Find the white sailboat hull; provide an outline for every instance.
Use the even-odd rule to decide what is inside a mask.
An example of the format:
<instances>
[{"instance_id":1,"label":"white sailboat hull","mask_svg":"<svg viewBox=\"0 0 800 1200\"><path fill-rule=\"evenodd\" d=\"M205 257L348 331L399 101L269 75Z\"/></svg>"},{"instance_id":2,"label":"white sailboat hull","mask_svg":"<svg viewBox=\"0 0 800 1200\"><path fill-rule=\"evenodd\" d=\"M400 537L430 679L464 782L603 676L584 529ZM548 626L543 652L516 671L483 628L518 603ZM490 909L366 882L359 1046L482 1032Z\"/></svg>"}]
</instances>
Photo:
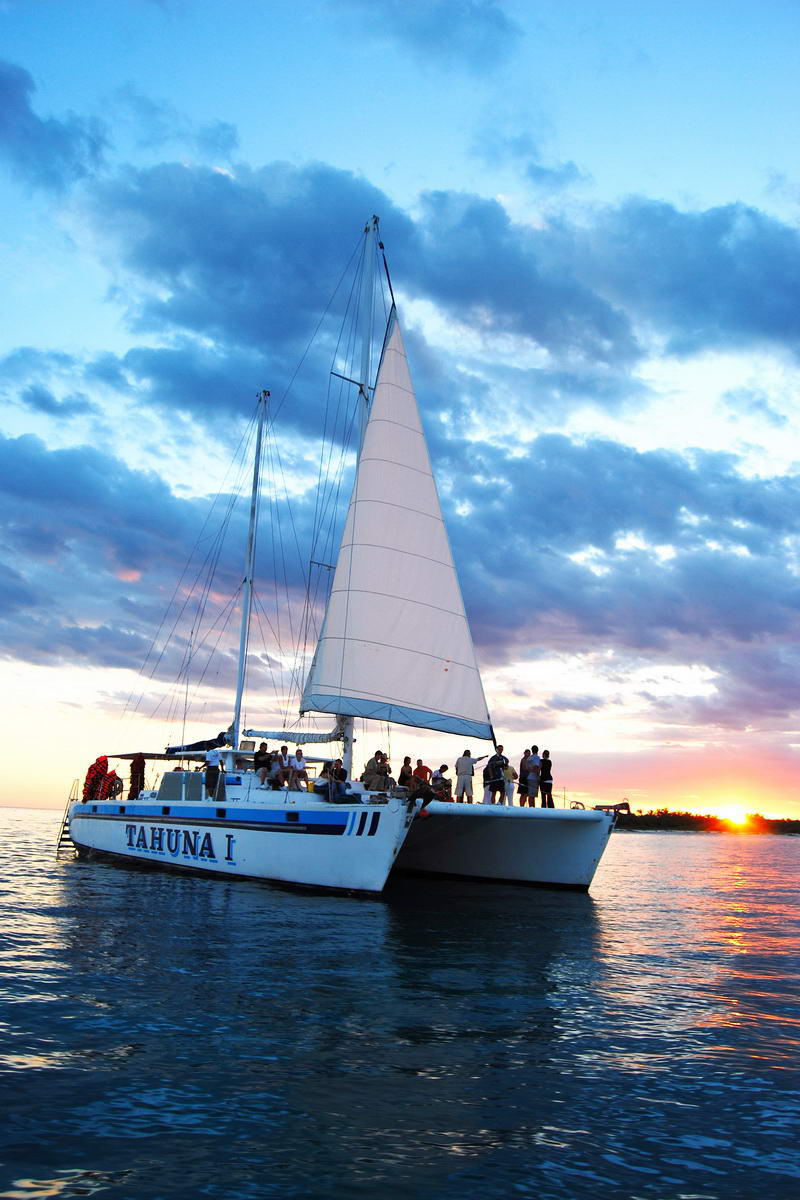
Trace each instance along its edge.
<instances>
[{"instance_id":1,"label":"white sailboat hull","mask_svg":"<svg viewBox=\"0 0 800 1200\"><path fill-rule=\"evenodd\" d=\"M373 803L367 793L350 803L331 805L306 792L269 792L248 785L253 777L243 776L241 785L229 786L222 802L211 802L195 793L193 800L177 799L178 789L166 776L174 795L146 792L133 802L72 803L69 815L69 834L79 851L151 866L337 890L378 893L382 890L393 868L421 873L581 889L589 887L614 822L604 812L518 808L432 802L424 814L409 812L407 801L398 797Z\"/></svg>"},{"instance_id":2,"label":"white sailboat hull","mask_svg":"<svg viewBox=\"0 0 800 1200\"><path fill-rule=\"evenodd\" d=\"M228 798L223 810L212 804L172 804L167 813L155 797L124 803L72 804L70 812L69 834L79 852L106 856L149 866L331 889L376 893L382 890L412 818L400 800L381 805L357 804L332 805L317 800L308 793L260 793L264 800L238 804Z\"/></svg>"},{"instance_id":3,"label":"white sailboat hull","mask_svg":"<svg viewBox=\"0 0 800 1200\"><path fill-rule=\"evenodd\" d=\"M614 818L607 813L591 810L537 809L489 805L434 802L429 805L429 817L414 822L397 857L396 869L443 876L452 876L586 890L590 885L614 824Z\"/></svg>"}]
</instances>

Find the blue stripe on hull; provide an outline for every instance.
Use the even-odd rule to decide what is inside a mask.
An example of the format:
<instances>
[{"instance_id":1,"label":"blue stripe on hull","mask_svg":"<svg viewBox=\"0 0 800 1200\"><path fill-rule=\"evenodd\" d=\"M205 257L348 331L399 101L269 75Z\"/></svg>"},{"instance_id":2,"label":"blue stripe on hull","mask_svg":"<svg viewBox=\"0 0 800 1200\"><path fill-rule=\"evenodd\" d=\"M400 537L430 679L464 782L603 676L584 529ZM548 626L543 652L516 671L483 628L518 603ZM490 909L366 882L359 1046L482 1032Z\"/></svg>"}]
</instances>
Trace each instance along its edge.
<instances>
[{"instance_id":1,"label":"blue stripe on hull","mask_svg":"<svg viewBox=\"0 0 800 1200\"><path fill-rule=\"evenodd\" d=\"M227 824L239 821L255 824L265 823L283 826L299 823L307 825L323 826L329 824L340 825L347 820L348 813L334 811L330 813L291 808L270 809L240 808L230 804L219 806L198 806L178 802L168 805L153 804L141 805L102 804L82 806L73 813L75 818L101 816L123 817L129 820L142 818L162 820L168 818L173 821L189 820L213 824ZM222 817L217 815L217 808L224 808L226 816Z\"/></svg>"},{"instance_id":2,"label":"blue stripe on hull","mask_svg":"<svg viewBox=\"0 0 800 1200\"><path fill-rule=\"evenodd\" d=\"M338 812L329 814L294 810L287 811L261 810L242 812L240 816L226 814L225 818L212 815L206 810L182 806L178 812L163 812L159 806L131 810L128 806L110 805L96 805L87 810L78 810L73 815L74 822L86 819L121 822L129 824L187 826L205 825L218 828L247 829L278 833L340 836L346 834L374 836L379 827L381 812L342 813Z\"/></svg>"}]
</instances>

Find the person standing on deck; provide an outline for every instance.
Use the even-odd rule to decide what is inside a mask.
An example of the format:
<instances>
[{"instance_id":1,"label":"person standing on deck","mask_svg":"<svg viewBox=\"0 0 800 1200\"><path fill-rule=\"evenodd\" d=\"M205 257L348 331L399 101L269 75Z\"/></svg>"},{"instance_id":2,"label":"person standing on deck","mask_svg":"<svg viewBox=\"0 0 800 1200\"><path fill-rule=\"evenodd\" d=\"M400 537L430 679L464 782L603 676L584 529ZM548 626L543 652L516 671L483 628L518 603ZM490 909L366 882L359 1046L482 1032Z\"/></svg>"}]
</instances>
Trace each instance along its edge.
<instances>
[{"instance_id":1,"label":"person standing on deck","mask_svg":"<svg viewBox=\"0 0 800 1200\"><path fill-rule=\"evenodd\" d=\"M468 747L456 761L455 767L457 780L456 784L455 797L456 802L462 801L468 803L473 803L473 785L474 769L476 764L488 756L486 755L474 758L470 754Z\"/></svg>"},{"instance_id":2,"label":"person standing on deck","mask_svg":"<svg viewBox=\"0 0 800 1200\"><path fill-rule=\"evenodd\" d=\"M538 746L533 744L528 762L527 788L528 802L528 806L532 808L536 806L536 799L539 789L541 763L541 759L538 753Z\"/></svg>"},{"instance_id":3,"label":"person standing on deck","mask_svg":"<svg viewBox=\"0 0 800 1200\"><path fill-rule=\"evenodd\" d=\"M541 804L543 808L553 808L554 804L552 796L553 781L552 776L552 763L548 750L543 750L539 780L539 786L542 799Z\"/></svg>"},{"instance_id":4,"label":"person standing on deck","mask_svg":"<svg viewBox=\"0 0 800 1200\"><path fill-rule=\"evenodd\" d=\"M222 761L222 751L217 747L212 747L205 752L205 760L206 764L205 773L205 786L208 797L213 798L216 794L220 773L220 768Z\"/></svg>"},{"instance_id":5,"label":"person standing on deck","mask_svg":"<svg viewBox=\"0 0 800 1200\"><path fill-rule=\"evenodd\" d=\"M483 803L495 804L495 794L499 797L497 803L503 804L506 780L503 774L509 763L503 752L504 748L502 745L497 745L495 754L490 757L484 770L484 777L485 789Z\"/></svg>"},{"instance_id":6,"label":"person standing on deck","mask_svg":"<svg viewBox=\"0 0 800 1200\"><path fill-rule=\"evenodd\" d=\"M527 747L523 753L519 766L519 780L517 789L520 807L525 807L528 799L527 784L528 764L531 752Z\"/></svg>"},{"instance_id":7,"label":"person standing on deck","mask_svg":"<svg viewBox=\"0 0 800 1200\"><path fill-rule=\"evenodd\" d=\"M413 774L417 778L426 783L430 780L432 773L431 769L427 765L423 764L423 760L418 758Z\"/></svg>"},{"instance_id":8,"label":"person standing on deck","mask_svg":"<svg viewBox=\"0 0 800 1200\"><path fill-rule=\"evenodd\" d=\"M144 753L135 753L131 761L128 798L130 800L135 799L144 788L145 782L145 758Z\"/></svg>"},{"instance_id":9,"label":"person standing on deck","mask_svg":"<svg viewBox=\"0 0 800 1200\"><path fill-rule=\"evenodd\" d=\"M505 768L503 773L505 782L505 792L504 801L506 805L513 806L513 802L514 786L515 782L518 778L518 773L510 764ZM501 803L503 798L501 796Z\"/></svg>"}]
</instances>

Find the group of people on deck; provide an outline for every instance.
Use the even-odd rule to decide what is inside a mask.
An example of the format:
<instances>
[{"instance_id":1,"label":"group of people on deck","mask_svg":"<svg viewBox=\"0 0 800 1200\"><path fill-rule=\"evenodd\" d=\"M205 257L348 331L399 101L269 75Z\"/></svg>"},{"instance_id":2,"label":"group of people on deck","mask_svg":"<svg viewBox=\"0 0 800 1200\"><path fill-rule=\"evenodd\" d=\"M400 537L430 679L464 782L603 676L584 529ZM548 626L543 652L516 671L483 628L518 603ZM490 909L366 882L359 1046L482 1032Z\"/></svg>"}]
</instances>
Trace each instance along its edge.
<instances>
[{"instance_id":1,"label":"group of people on deck","mask_svg":"<svg viewBox=\"0 0 800 1200\"><path fill-rule=\"evenodd\" d=\"M395 785L407 788L410 794L428 801L436 799L473 803L473 781L477 764L488 758L483 771L483 803L513 805L515 790L521 807L535 807L537 796L541 796L541 807L553 807L552 791L553 787L552 762L548 749L539 754L537 745L525 750L517 771L509 762L502 745L497 745L494 755L473 757L468 747L455 762L455 788L448 774L449 768L445 763L433 770L418 758L414 767L410 756L405 756L396 780L392 776L389 761L385 753L379 749L367 763L360 780L368 791L379 791Z\"/></svg>"},{"instance_id":2,"label":"group of people on deck","mask_svg":"<svg viewBox=\"0 0 800 1200\"><path fill-rule=\"evenodd\" d=\"M455 781L451 780L447 763L433 770L419 757L413 767L411 756L405 756L396 780L385 752L377 749L366 765L359 780L367 791L383 791L396 785L407 789L408 794L428 804L433 799L474 803L473 784L477 765L488 759L482 773L483 803L513 805L515 792L520 807L535 807L538 796L542 807L553 807L552 761L548 750L543 750L540 757L537 745L525 749L517 770L511 765L502 745L497 744L494 754L473 757L468 747L455 762ZM299 746L291 756L286 745L271 753L263 741L253 756L253 768L259 779L259 788L307 790L310 778L305 757ZM341 759L324 761L311 786L315 794L334 801L346 800L351 787ZM221 751L213 749L206 754L206 787L212 794L218 773Z\"/></svg>"},{"instance_id":3,"label":"group of people on deck","mask_svg":"<svg viewBox=\"0 0 800 1200\"><path fill-rule=\"evenodd\" d=\"M467 747L455 763L455 783L449 776L447 763L433 770L418 757L414 767L410 756L405 756L396 780L392 776L388 756L378 749L367 763L359 780L367 791L383 791L396 785L407 789L409 795L427 804L434 799L473 803L473 782L477 765L488 758L483 771L483 803L513 805L515 790L520 807L535 807L538 795L543 808L554 808L552 794L553 786L552 763L548 749L540 754L536 745L524 750L518 770L511 766L502 745L497 745L494 754L473 757ZM260 789L308 790L310 777L305 756L299 746L291 756L286 745L271 753L263 741L253 756L253 769L258 776ZM351 787L341 758L325 761L311 784L314 794L333 801L347 801ZM122 791L122 782L113 770L109 772L107 758L101 756L88 768L82 799L86 802L114 797ZM208 796L215 795L223 760L223 751L216 745L205 751L205 785ZM132 762L129 798L134 798L144 786L145 755L137 753ZM237 769L245 768L245 760L237 759Z\"/></svg>"}]
</instances>

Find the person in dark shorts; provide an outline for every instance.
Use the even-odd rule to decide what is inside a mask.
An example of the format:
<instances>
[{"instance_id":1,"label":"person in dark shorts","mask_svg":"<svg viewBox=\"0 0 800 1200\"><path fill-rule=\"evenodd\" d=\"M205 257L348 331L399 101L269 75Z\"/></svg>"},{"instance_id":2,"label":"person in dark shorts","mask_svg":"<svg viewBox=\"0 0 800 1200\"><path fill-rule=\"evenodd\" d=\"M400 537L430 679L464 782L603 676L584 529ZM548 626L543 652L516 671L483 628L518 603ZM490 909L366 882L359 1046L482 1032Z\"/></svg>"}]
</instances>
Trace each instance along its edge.
<instances>
[{"instance_id":1,"label":"person in dark shorts","mask_svg":"<svg viewBox=\"0 0 800 1200\"><path fill-rule=\"evenodd\" d=\"M484 783L490 794L490 803L503 803L505 796L505 785L506 781L504 773L509 764L507 759L503 752L504 746L497 745L495 754L490 757L484 770Z\"/></svg>"},{"instance_id":2,"label":"person in dark shorts","mask_svg":"<svg viewBox=\"0 0 800 1200\"><path fill-rule=\"evenodd\" d=\"M539 779L539 788L541 795L541 807L553 808L554 806L552 795L553 782L552 773L552 763L548 750L543 750L541 760Z\"/></svg>"}]
</instances>

